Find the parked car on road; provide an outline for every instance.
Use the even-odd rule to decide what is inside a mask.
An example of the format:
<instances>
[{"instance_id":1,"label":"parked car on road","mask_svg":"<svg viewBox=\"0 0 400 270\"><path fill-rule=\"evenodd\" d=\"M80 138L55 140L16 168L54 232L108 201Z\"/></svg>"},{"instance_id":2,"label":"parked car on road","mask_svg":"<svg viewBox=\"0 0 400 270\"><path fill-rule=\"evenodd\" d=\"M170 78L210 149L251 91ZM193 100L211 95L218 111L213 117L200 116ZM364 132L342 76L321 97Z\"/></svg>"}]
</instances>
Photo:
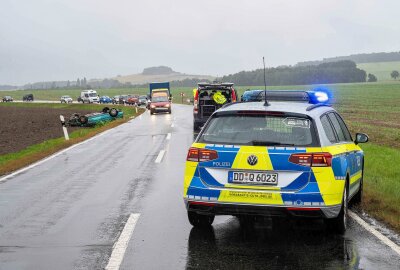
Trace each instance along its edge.
<instances>
[{"instance_id":1,"label":"parked car on road","mask_svg":"<svg viewBox=\"0 0 400 270\"><path fill-rule=\"evenodd\" d=\"M126 103L129 105L133 105L138 104L139 100L139 96L137 95L128 95L128 97Z\"/></svg>"},{"instance_id":2,"label":"parked car on road","mask_svg":"<svg viewBox=\"0 0 400 270\"><path fill-rule=\"evenodd\" d=\"M28 94L23 96L23 101L34 101L34 98L33 94Z\"/></svg>"},{"instance_id":3,"label":"parked car on road","mask_svg":"<svg viewBox=\"0 0 400 270\"><path fill-rule=\"evenodd\" d=\"M122 104L126 104L128 97L128 95L120 95L119 98L119 102L117 103Z\"/></svg>"},{"instance_id":4,"label":"parked car on road","mask_svg":"<svg viewBox=\"0 0 400 270\"><path fill-rule=\"evenodd\" d=\"M148 100L146 95L141 95L140 97L139 95L138 102L139 107L140 105L144 105L147 106Z\"/></svg>"},{"instance_id":5,"label":"parked car on road","mask_svg":"<svg viewBox=\"0 0 400 270\"><path fill-rule=\"evenodd\" d=\"M99 97L96 90L85 90L83 91L82 91L80 96L82 100L83 103L98 103L99 101Z\"/></svg>"},{"instance_id":6,"label":"parked car on road","mask_svg":"<svg viewBox=\"0 0 400 270\"><path fill-rule=\"evenodd\" d=\"M73 100L70 96L66 95L64 97L63 95L60 99L60 102L63 103L72 103L73 101Z\"/></svg>"},{"instance_id":7,"label":"parked car on road","mask_svg":"<svg viewBox=\"0 0 400 270\"><path fill-rule=\"evenodd\" d=\"M101 96L99 100L99 103L111 103L112 101L112 99L108 96Z\"/></svg>"},{"instance_id":8,"label":"parked car on road","mask_svg":"<svg viewBox=\"0 0 400 270\"><path fill-rule=\"evenodd\" d=\"M361 203L363 191L364 153L358 144L368 142L368 135L361 133L356 133L354 141L340 114L329 105L330 96L329 92L316 89L311 91L267 91L267 101L238 103L229 104L214 112L188 151L184 181L184 196L189 222L195 227L206 227L211 225L216 215L233 215L238 217L240 222L245 224L257 217L298 217L319 218L324 220L328 229L343 234L347 226L349 202Z\"/></svg>"},{"instance_id":9,"label":"parked car on road","mask_svg":"<svg viewBox=\"0 0 400 270\"><path fill-rule=\"evenodd\" d=\"M220 108L226 104L236 102L237 100L237 92L233 87L234 83L219 83L198 83L198 87L195 93L194 99L193 114L193 127L194 131L199 131L201 127L205 124L208 119L216 110Z\"/></svg>"},{"instance_id":10,"label":"parked car on road","mask_svg":"<svg viewBox=\"0 0 400 270\"><path fill-rule=\"evenodd\" d=\"M4 96L2 100L2 102L12 102L13 100L14 99L10 96Z\"/></svg>"},{"instance_id":11,"label":"parked car on road","mask_svg":"<svg viewBox=\"0 0 400 270\"><path fill-rule=\"evenodd\" d=\"M113 97L112 100L112 104L119 104L119 97L121 96L117 95Z\"/></svg>"},{"instance_id":12,"label":"parked car on road","mask_svg":"<svg viewBox=\"0 0 400 270\"><path fill-rule=\"evenodd\" d=\"M246 102L259 101L263 98L262 93L263 95L264 90L246 90L241 97L241 102Z\"/></svg>"}]
</instances>

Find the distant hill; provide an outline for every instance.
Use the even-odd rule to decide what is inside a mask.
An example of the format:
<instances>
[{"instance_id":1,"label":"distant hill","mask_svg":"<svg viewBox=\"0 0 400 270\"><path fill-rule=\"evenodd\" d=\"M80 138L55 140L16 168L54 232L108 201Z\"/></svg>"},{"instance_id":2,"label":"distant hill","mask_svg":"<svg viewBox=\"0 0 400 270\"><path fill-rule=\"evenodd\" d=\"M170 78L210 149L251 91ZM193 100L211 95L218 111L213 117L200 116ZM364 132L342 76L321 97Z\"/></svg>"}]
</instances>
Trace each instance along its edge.
<instances>
[{"instance_id":1,"label":"distant hill","mask_svg":"<svg viewBox=\"0 0 400 270\"><path fill-rule=\"evenodd\" d=\"M114 77L113 79L117 80L122 83L129 83L133 85L151 83L149 82L172 81L182 81L188 79L194 79L207 80L211 81L215 79L215 77L207 75L195 75L182 73L174 71L172 68L164 66L157 67L153 67L145 68L142 73Z\"/></svg>"},{"instance_id":2,"label":"distant hill","mask_svg":"<svg viewBox=\"0 0 400 270\"><path fill-rule=\"evenodd\" d=\"M400 61L400 52L392 52L384 53L386 52L381 52L379 53L356 54L355 54L347 56L341 56L329 58L323 58L322 60L310 61L300 62L295 65L298 66L304 66L317 65L322 63L342 61L345 60L349 60L354 62L357 64L366 63L387 62L391 62Z\"/></svg>"},{"instance_id":3,"label":"distant hill","mask_svg":"<svg viewBox=\"0 0 400 270\"><path fill-rule=\"evenodd\" d=\"M392 71L396 70L400 72L400 61L392 61L390 62L381 62L361 63L357 64L357 67L364 70L368 73L374 74L377 77L378 81L384 81L393 80L390 75Z\"/></svg>"}]
</instances>

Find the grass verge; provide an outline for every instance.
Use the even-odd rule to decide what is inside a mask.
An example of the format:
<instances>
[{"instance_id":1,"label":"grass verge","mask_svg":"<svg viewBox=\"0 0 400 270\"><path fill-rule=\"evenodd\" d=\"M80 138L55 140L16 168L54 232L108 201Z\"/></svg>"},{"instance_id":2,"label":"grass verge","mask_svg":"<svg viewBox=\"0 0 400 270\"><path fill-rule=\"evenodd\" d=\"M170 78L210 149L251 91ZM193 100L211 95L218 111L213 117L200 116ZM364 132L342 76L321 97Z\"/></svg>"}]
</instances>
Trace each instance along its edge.
<instances>
[{"instance_id":1,"label":"grass verge","mask_svg":"<svg viewBox=\"0 0 400 270\"><path fill-rule=\"evenodd\" d=\"M398 232L400 232L400 171L398 168L397 164L400 164L400 151L397 149L390 148L373 144L362 145L365 155L364 189L362 208L379 220L389 225Z\"/></svg>"},{"instance_id":2,"label":"grass verge","mask_svg":"<svg viewBox=\"0 0 400 270\"><path fill-rule=\"evenodd\" d=\"M28 147L18 152L6 154L0 156L0 175L4 175L29 165L48 156L77 143L81 142L94 136L102 132L115 127L128 121L133 117L135 117L146 110L142 108L138 108L137 114L135 107L121 106L112 106L121 109L124 113L124 118L115 120L111 122L103 123L91 128L82 128L69 134L71 140L67 141L63 138L51 139ZM26 105L24 106L37 106L55 108L59 108L63 106L80 106L79 109L91 109L95 106L97 112L99 107L95 105L87 105L88 107L83 108L82 105L41 104L32 104ZM21 106L23 105L16 105Z\"/></svg>"}]
</instances>

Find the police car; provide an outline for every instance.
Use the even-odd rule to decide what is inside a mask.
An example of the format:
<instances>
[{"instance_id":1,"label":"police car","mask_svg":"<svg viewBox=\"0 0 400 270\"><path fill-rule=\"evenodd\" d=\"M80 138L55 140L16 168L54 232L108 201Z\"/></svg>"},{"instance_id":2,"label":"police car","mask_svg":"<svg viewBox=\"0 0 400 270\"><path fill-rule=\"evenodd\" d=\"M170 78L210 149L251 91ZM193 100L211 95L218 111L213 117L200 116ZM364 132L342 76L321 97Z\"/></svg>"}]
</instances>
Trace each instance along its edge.
<instances>
[{"instance_id":1,"label":"police car","mask_svg":"<svg viewBox=\"0 0 400 270\"><path fill-rule=\"evenodd\" d=\"M329 105L332 98L330 92L323 89L317 89L312 91L265 91L261 97L267 101L228 104L214 113L207 122L188 152L184 180L184 199L189 221L194 226L210 226L216 215L232 215L240 217L261 216L281 216L286 217L295 216L324 218L329 228L342 234L346 229L348 203L352 200L357 203L361 202L363 187L364 153L358 144L368 142L368 135L361 133L357 133L354 141L340 114Z\"/></svg>"}]
</instances>

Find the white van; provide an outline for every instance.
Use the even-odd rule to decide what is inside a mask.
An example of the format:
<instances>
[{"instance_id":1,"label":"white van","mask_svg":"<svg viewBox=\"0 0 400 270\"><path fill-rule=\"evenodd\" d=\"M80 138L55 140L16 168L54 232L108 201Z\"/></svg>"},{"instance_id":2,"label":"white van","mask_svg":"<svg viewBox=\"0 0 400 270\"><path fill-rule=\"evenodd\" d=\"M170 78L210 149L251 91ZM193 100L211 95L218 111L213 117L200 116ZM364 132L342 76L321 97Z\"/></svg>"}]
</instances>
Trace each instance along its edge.
<instances>
[{"instance_id":1,"label":"white van","mask_svg":"<svg viewBox=\"0 0 400 270\"><path fill-rule=\"evenodd\" d=\"M83 103L99 103L99 97L96 91L94 90L85 90L81 92L81 96L80 96Z\"/></svg>"}]
</instances>

